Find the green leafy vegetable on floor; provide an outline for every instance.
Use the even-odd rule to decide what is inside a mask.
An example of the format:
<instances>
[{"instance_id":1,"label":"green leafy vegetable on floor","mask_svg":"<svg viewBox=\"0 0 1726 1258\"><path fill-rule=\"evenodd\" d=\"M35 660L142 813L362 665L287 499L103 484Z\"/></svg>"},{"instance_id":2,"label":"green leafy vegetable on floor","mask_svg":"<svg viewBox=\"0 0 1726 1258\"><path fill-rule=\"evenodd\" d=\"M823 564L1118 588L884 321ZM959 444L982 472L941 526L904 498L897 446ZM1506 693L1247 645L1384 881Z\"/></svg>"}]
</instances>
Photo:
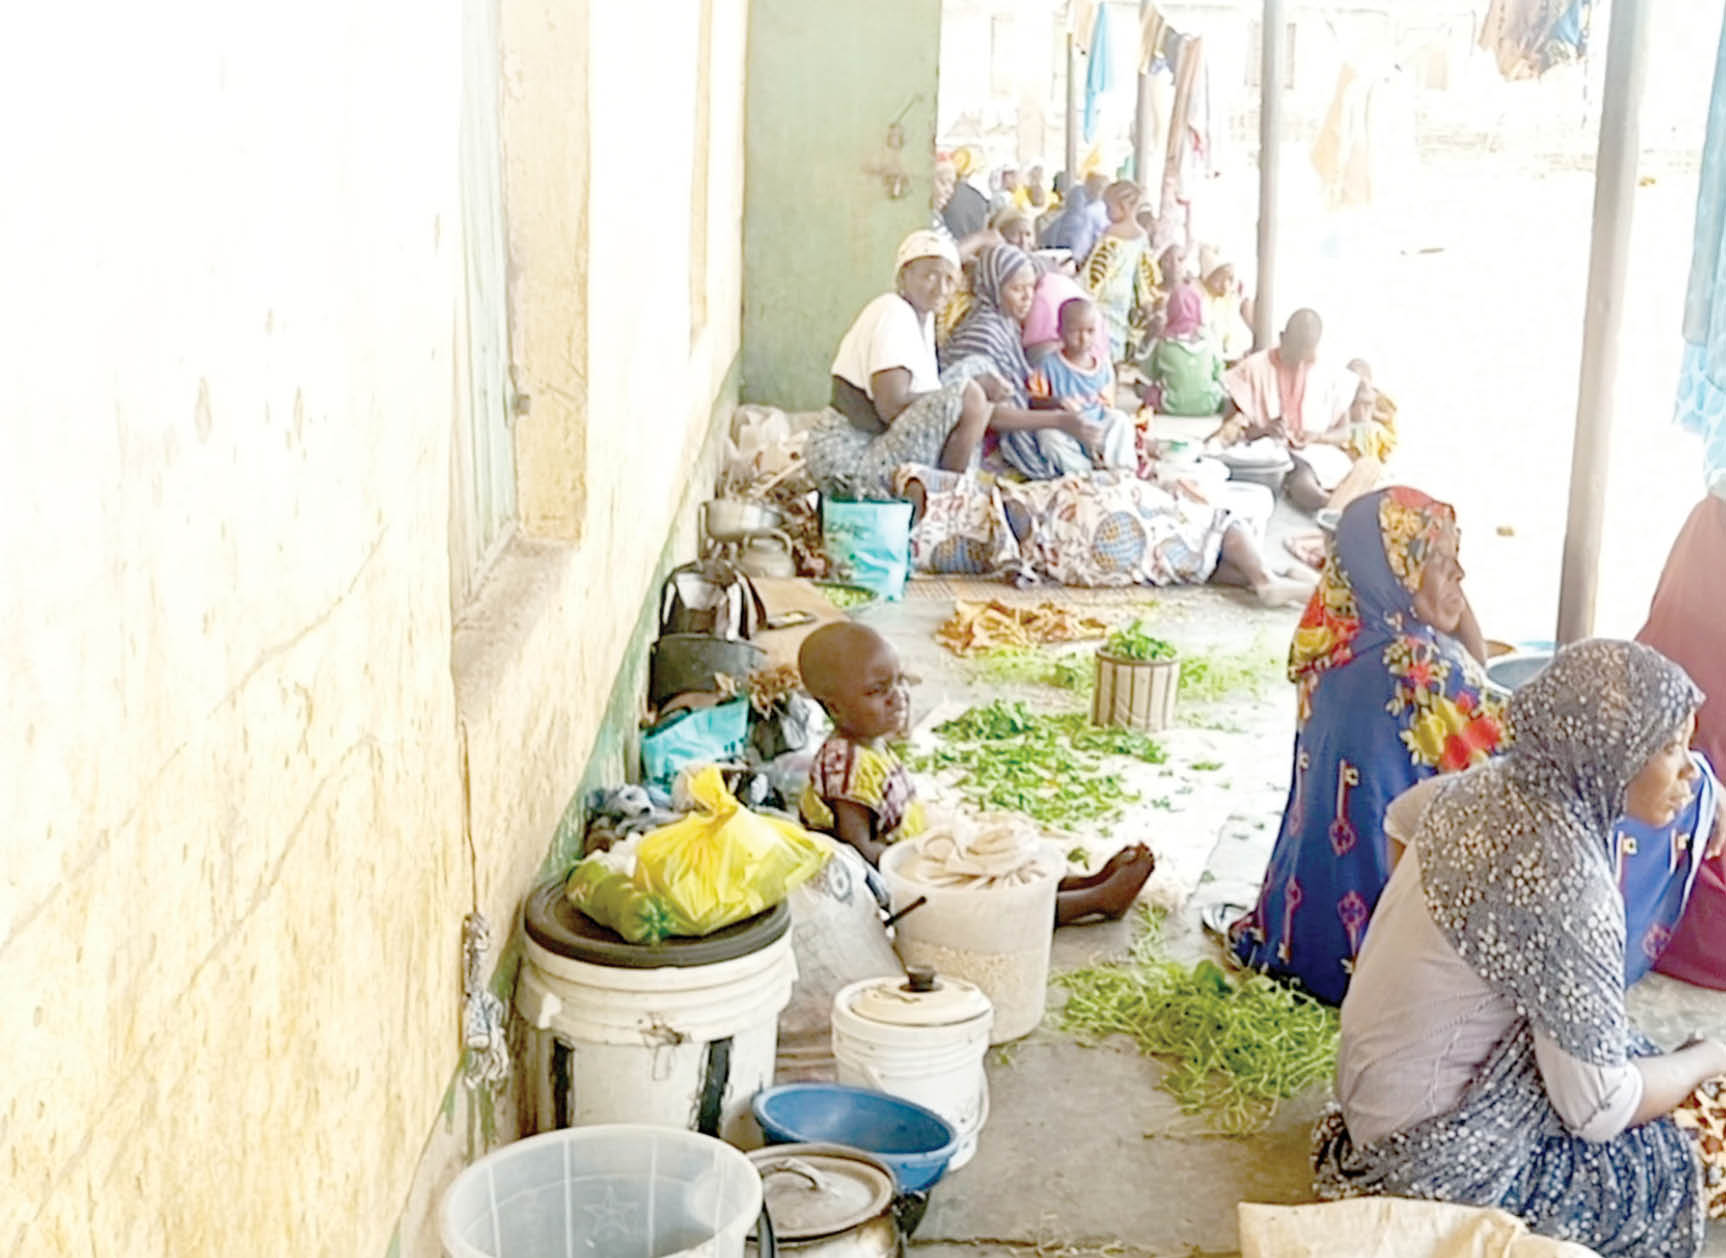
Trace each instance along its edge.
<instances>
[{"instance_id":1,"label":"green leafy vegetable on floor","mask_svg":"<svg viewBox=\"0 0 1726 1258\"><path fill-rule=\"evenodd\" d=\"M818 587L833 605L842 610L846 610L874 602L877 597L870 591L859 587L834 584L822 584Z\"/></svg>"},{"instance_id":2,"label":"green leafy vegetable on floor","mask_svg":"<svg viewBox=\"0 0 1726 1258\"><path fill-rule=\"evenodd\" d=\"M1239 696L1259 696L1283 676L1280 649L1262 641L1244 650L1216 651L1176 644L1148 635L1140 619L1110 637L1104 648L1111 654L1138 661L1179 657L1180 661L1180 698L1187 704L1208 704ZM994 685L1040 685L1079 695L1089 695L1095 684L1094 654L1089 651L1054 653L1036 648L1004 647L985 652L974 660L974 677ZM1200 721L1196 725L1234 733L1245 732L1238 723Z\"/></svg>"},{"instance_id":3,"label":"green leafy vegetable on floor","mask_svg":"<svg viewBox=\"0 0 1726 1258\"><path fill-rule=\"evenodd\" d=\"M1223 762L1214 760L1194 761L1190 768L1196 771L1209 772L1219 770L1223 768Z\"/></svg>"},{"instance_id":4,"label":"green leafy vegetable on floor","mask_svg":"<svg viewBox=\"0 0 1726 1258\"><path fill-rule=\"evenodd\" d=\"M1046 684L1075 693L1088 694L1095 688L1095 667L1093 655L1087 654L1081 655L1068 653L1057 656L1050 665Z\"/></svg>"},{"instance_id":5,"label":"green leafy vegetable on floor","mask_svg":"<svg viewBox=\"0 0 1726 1258\"><path fill-rule=\"evenodd\" d=\"M1104 771L1107 757L1124 757L1158 765L1167 756L1157 741L1137 731L1093 727L1083 713L1048 714L1032 711L1023 701L998 700L971 709L935 729L943 744L930 754L909 756L909 767L922 772L955 771L959 793L980 809L1020 812L1042 825L1061 828L1113 819L1140 797L1122 786L1117 775Z\"/></svg>"},{"instance_id":6,"label":"green leafy vegetable on floor","mask_svg":"<svg viewBox=\"0 0 1726 1258\"><path fill-rule=\"evenodd\" d=\"M1267 645L1262 642L1248 649L1231 651L1194 652L1183 655L1180 668L1180 697L1183 702L1213 703L1242 694L1258 695L1264 692L1268 684L1281 677L1281 657Z\"/></svg>"},{"instance_id":7,"label":"green leafy vegetable on floor","mask_svg":"<svg viewBox=\"0 0 1726 1258\"><path fill-rule=\"evenodd\" d=\"M1094 687L1095 670L1092 653L1051 653L1033 648L1005 647L985 652L974 660L974 673L979 680L996 685L1042 685L1077 694L1088 694Z\"/></svg>"},{"instance_id":8,"label":"green leafy vegetable on floor","mask_svg":"<svg viewBox=\"0 0 1726 1258\"><path fill-rule=\"evenodd\" d=\"M1113 632L1106 641L1104 649L1105 653L1120 659L1141 662L1172 659L1176 658L1178 653L1174 645L1149 633L1142 620L1136 619L1129 624Z\"/></svg>"},{"instance_id":9,"label":"green leafy vegetable on floor","mask_svg":"<svg viewBox=\"0 0 1726 1258\"><path fill-rule=\"evenodd\" d=\"M1211 960L1188 966L1167 956L1159 918L1141 909L1139 929L1127 961L1102 964L1057 975L1054 981L1069 992L1067 1004L1057 1015L1059 1026L1091 1045L1118 1033L1131 1037L1143 1053L1166 1059L1161 1085L1188 1113L1211 1115L1222 1134L1246 1134L1263 1128L1279 1102L1333 1076L1339 1024L1336 1012L1260 974L1231 975Z\"/></svg>"}]
</instances>

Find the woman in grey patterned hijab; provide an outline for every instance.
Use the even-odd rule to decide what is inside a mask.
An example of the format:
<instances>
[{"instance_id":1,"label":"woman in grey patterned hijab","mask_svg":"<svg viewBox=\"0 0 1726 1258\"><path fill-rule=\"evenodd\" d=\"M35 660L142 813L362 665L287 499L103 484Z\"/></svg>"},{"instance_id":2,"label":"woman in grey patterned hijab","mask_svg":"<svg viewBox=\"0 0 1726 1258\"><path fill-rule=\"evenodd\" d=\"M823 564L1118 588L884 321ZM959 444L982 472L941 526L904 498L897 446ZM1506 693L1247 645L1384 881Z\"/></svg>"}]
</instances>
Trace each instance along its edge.
<instances>
[{"instance_id":1,"label":"woman in grey patterned hijab","mask_svg":"<svg viewBox=\"0 0 1726 1258\"><path fill-rule=\"evenodd\" d=\"M1628 1022L1624 1000L1624 908L1608 846L1615 818L1659 810L1674 798L1701 693L1678 666L1639 643L1593 640L1568 648L1512 698L1510 752L1438 786L1415 832L1411 853L1419 862L1401 912L1430 915L1436 963L1418 971L1441 1000L1450 975L1477 992L1479 1017L1508 1027L1453 1107L1356 1147L1340 1111L1320 1121L1314 1156L1321 1197L1382 1193L1500 1207L1522 1216L1538 1232L1590 1246L1604 1255L1685 1258L1699 1253L1704 1233L1698 1159L1691 1142L1666 1115L1702 1080L1726 1071L1726 1048L1709 1040L1664 1056ZM1573 1078L1628 1080L1616 1132L1583 1134L1555 1106L1555 1070ZM1414 938L1391 923L1381 930L1386 941ZM1371 965L1374 935L1369 932L1360 966Z\"/></svg>"}]
</instances>

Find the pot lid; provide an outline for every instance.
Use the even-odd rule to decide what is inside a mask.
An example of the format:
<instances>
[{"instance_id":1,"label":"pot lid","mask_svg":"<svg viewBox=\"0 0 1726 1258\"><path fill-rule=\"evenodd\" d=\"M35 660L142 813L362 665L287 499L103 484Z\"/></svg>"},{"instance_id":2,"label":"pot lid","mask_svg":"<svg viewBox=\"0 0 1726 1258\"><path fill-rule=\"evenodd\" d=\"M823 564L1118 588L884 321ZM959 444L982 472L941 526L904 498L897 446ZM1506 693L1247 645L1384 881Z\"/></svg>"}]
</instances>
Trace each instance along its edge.
<instances>
[{"instance_id":1,"label":"pot lid","mask_svg":"<svg viewBox=\"0 0 1726 1258\"><path fill-rule=\"evenodd\" d=\"M624 968L686 967L714 964L748 955L777 941L789 931L790 911L785 902L702 938L671 937L655 945L631 943L579 911L564 893L566 874L543 883L530 896L524 908L524 927L529 937L540 946L559 956L586 963Z\"/></svg>"},{"instance_id":2,"label":"pot lid","mask_svg":"<svg viewBox=\"0 0 1726 1258\"><path fill-rule=\"evenodd\" d=\"M835 1145L795 1144L771 1146L747 1154L762 1178L765 1204L778 1239L795 1241L827 1236L855 1228L888 1211L896 1191L892 1171L883 1163L861 1151Z\"/></svg>"},{"instance_id":3,"label":"pot lid","mask_svg":"<svg viewBox=\"0 0 1726 1258\"><path fill-rule=\"evenodd\" d=\"M932 969L910 966L905 978L892 977L863 981L840 996L854 1015L870 1021L896 1026L948 1026L971 1021L992 1012L989 997L976 985L961 979L937 975Z\"/></svg>"}]
</instances>

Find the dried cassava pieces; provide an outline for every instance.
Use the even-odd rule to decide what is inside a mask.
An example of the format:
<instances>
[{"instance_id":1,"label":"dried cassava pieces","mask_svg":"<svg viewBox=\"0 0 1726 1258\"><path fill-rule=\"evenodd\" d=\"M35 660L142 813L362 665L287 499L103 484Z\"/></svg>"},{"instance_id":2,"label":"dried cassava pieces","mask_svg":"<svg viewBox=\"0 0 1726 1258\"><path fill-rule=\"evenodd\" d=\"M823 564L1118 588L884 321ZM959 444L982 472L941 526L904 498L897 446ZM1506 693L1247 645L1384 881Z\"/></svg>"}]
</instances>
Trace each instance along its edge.
<instances>
[{"instance_id":1,"label":"dried cassava pieces","mask_svg":"<svg viewBox=\"0 0 1726 1258\"><path fill-rule=\"evenodd\" d=\"M936 631L936 640L959 656L966 657L1004 647L1027 647L1100 638L1108 634L1109 626L1099 618L1079 614L1073 608L1050 602L1020 607L992 599L985 603L956 601L954 615Z\"/></svg>"}]
</instances>

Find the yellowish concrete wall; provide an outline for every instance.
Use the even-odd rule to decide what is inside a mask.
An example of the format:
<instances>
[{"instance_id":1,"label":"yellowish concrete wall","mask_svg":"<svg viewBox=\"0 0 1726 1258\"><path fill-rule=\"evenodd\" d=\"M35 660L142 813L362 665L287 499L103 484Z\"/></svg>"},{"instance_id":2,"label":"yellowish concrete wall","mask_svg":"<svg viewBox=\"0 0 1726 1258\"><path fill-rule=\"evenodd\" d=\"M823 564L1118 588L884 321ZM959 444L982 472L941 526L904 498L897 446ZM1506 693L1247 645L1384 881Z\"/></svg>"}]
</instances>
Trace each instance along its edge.
<instances>
[{"instance_id":1,"label":"yellowish concrete wall","mask_svg":"<svg viewBox=\"0 0 1726 1258\"><path fill-rule=\"evenodd\" d=\"M432 1189L453 1171L438 1112L458 1060L459 926L473 893L463 836L457 729L469 734L480 905L501 928L515 913L595 743L608 693L667 538L687 538L712 411L738 346L744 0L715 2L708 326L687 328L690 137L694 132L696 0L672 2L645 41L632 6L504 0L504 114L515 380L531 404L516 432L526 536L512 543L457 622L449 598L450 472L460 280L457 166L460 0L311 0L281 11L190 0L163 8L104 7L100 41L79 6L38 6L5 57L6 98L34 105L9 142L8 252L0 398L10 444L0 477L1 780L9 804L0 883L0 998L10 1044L0 1088L0 1251L23 1255L383 1254L401 1221L404 1252L425 1250ZM79 47L77 67L29 49Z\"/></svg>"}]
</instances>

